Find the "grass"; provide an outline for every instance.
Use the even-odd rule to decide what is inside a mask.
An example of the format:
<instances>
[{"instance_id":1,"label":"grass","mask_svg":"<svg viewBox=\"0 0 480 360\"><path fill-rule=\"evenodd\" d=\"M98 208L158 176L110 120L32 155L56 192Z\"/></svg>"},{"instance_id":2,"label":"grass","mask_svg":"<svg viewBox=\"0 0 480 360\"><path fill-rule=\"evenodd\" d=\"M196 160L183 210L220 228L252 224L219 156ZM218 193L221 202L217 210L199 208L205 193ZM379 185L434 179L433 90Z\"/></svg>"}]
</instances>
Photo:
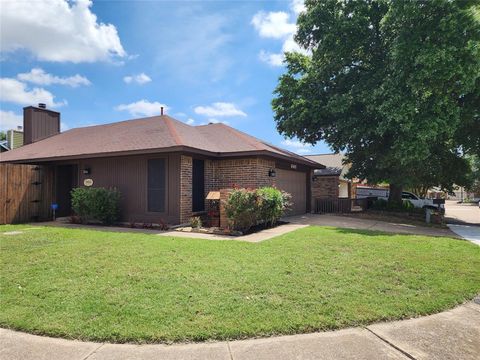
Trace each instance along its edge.
<instances>
[{"instance_id":1,"label":"grass","mask_svg":"<svg viewBox=\"0 0 480 360\"><path fill-rule=\"evenodd\" d=\"M214 241L163 237L154 235L43 227L35 230L25 226L0 226L1 264L1 297L0 326L40 334L88 340L119 342L152 342L197 341L299 333L326 330L422 315L442 311L473 297L480 291L480 247L461 240L316 227L309 227L257 244L232 241ZM3 235L7 231L24 231L16 235Z\"/></svg>"}]
</instances>

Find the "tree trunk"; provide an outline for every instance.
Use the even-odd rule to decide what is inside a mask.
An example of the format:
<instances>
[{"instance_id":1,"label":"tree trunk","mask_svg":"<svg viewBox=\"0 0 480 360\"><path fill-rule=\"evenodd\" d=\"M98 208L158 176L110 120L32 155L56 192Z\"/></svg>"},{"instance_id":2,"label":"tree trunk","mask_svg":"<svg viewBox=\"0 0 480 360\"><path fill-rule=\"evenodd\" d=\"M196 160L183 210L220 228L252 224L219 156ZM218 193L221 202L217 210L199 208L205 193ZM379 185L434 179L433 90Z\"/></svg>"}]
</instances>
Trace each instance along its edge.
<instances>
[{"instance_id":1,"label":"tree trunk","mask_svg":"<svg viewBox=\"0 0 480 360\"><path fill-rule=\"evenodd\" d=\"M389 196L388 201L391 202L401 203L402 201L402 195L403 187L402 185L394 184L390 184L389 187Z\"/></svg>"}]
</instances>

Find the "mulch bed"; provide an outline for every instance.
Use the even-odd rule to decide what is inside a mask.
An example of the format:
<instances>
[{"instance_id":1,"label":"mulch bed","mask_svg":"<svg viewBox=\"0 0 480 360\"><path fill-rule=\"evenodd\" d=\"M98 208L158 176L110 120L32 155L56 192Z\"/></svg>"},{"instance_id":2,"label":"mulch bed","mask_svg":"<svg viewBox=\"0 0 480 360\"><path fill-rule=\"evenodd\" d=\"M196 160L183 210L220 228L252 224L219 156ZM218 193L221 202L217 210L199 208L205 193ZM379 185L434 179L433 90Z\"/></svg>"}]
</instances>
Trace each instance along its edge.
<instances>
[{"instance_id":1,"label":"mulch bed","mask_svg":"<svg viewBox=\"0 0 480 360\"><path fill-rule=\"evenodd\" d=\"M252 227L247 231L243 232L227 229L222 229L218 227L213 227L203 228L205 227L197 228L193 228L189 226L176 228L175 230L183 232L187 232L200 233L221 235L234 236L241 236L259 232L266 229L270 229L285 224L289 223L284 221L279 221L273 226L267 227L262 224L259 224Z\"/></svg>"}]
</instances>

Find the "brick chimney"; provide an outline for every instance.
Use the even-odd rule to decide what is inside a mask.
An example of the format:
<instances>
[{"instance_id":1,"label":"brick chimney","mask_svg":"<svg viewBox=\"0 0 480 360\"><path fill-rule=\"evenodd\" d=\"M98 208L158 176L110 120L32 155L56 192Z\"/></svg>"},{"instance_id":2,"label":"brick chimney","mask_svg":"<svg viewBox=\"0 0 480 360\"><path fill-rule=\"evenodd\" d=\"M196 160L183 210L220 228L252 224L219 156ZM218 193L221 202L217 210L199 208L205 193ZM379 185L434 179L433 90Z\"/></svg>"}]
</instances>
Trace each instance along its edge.
<instances>
[{"instance_id":1,"label":"brick chimney","mask_svg":"<svg viewBox=\"0 0 480 360\"><path fill-rule=\"evenodd\" d=\"M23 124L24 138L24 145L26 145L43 139L60 133L60 113L58 112L47 109L45 104L41 103L37 105L39 107L29 106L24 108Z\"/></svg>"}]
</instances>

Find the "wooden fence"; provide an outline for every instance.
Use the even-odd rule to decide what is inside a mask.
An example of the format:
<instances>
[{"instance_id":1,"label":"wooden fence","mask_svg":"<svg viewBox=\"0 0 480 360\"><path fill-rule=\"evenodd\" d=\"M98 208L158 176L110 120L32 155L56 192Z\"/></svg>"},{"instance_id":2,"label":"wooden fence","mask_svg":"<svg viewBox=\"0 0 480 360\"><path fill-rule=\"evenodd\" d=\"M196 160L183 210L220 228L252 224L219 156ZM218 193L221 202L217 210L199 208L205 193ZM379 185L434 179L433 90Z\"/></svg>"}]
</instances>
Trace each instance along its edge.
<instances>
[{"instance_id":1,"label":"wooden fence","mask_svg":"<svg viewBox=\"0 0 480 360\"><path fill-rule=\"evenodd\" d=\"M0 224L20 223L33 221L48 220L51 216L50 206L53 198L53 171L49 167L29 165L6 164L0 163Z\"/></svg>"},{"instance_id":2,"label":"wooden fence","mask_svg":"<svg viewBox=\"0 0 480 360\"><path fill-rule=\"evenodd\" d=\"M354 211L361 211L366 209L368 203L367 199L336 198L315 198L315 207L314 209L315 213L348 213Z\"/></svg>"}]
</instances>

